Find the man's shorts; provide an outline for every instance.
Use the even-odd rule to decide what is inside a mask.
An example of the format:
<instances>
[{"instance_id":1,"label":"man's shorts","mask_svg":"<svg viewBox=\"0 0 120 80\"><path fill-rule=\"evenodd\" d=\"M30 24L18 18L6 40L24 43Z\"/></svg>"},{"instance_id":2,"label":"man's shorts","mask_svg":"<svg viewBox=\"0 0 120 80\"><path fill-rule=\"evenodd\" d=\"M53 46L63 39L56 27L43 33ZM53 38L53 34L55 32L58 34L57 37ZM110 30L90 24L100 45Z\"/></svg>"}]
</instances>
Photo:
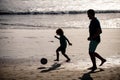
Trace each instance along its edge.
<instances>
[{"instance_id":1,"label":"man's shorts","mask_svg":"<svg viewBox=\"0 0 120 80\"><path fill-rule=\"evenodd\" d=\"M99 42L91 40L89 44L89 52L95 52L96 49L98 44L99 44Z\"/></svg>"}]
</instances>

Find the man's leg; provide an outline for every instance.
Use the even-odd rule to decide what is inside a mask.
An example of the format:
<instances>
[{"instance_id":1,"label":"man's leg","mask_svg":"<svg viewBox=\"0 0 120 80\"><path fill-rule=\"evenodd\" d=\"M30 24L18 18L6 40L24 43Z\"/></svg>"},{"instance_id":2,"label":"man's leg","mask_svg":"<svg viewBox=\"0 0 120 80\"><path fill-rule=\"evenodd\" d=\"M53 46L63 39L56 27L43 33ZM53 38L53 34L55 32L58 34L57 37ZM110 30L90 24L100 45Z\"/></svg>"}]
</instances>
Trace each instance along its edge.
<instances>
[{"instance_id":1,"label":"man's leg","mask_svg":"<svg viewBox=\"0 0 120 80\"><path fill-rule=\"evenodd\" d=\"M97 69L95 56L95 51L97 47L98 43L97 43L94 41L90 41L89 48L89 53L93 66L91 69L92 69L92 71L96 70Z\"/></svg>"},{"instance_id":2,"label":"man's leg","mask_svg":"<svg viewBox=\"0 0 120 80\"><path fill-rule=\"evenodd\" d=\"M106 59L105 59L97 53L95 51L95 57L99 58L101 60L101 64L98 66L102 66L106 61Z\"/></svg>"},{"instance_id":3,"label":"man's leg","mask_svg":"<svg viewBox=\"0 0 120 80\"><path fill-rule=\"evenodd\" d=\"M95 56L94 53L95 52L89 52L90 57L93 65L92 69L91 67L92 71L93 71L97 69Z\"/></svg>"}]
</instances>

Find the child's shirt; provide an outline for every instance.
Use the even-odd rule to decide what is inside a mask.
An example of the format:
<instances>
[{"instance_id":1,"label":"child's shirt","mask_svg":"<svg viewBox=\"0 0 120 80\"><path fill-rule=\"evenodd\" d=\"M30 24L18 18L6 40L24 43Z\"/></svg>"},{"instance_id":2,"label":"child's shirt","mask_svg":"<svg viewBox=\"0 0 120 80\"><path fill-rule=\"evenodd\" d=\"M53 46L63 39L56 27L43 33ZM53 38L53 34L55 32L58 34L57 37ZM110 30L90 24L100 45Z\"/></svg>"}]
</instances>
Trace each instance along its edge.
<instances>
[{"instance_id":1,"label":"child's shirt","mask_svg":"<svg viewBox=\"0 0 120 80\"><path fill-rule=\"evenodd\" d=\"M66 38L63 34L61 37L60 35L60 47L65 48L67 47L67 43Z\"/></svg>"}]
</instances>

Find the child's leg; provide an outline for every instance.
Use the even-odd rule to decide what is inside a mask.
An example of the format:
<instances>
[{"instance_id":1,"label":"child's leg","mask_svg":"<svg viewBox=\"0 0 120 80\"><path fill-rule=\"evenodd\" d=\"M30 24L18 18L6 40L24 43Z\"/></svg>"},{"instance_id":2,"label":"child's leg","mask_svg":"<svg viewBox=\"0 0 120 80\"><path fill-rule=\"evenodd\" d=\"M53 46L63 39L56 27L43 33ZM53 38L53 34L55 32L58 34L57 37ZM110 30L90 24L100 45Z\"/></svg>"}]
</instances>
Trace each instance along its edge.
<instances>
[{"instance_id":1,"label":"child's leg","mask_svg":"<svg viewBox=\"0 0 120 80\"><path fill-rule=\"evenodd\" d=\"M66 50L63 50L61 51L63 55L67 58L66 62L69 62L70 60L70 58L65 54Z\"/></svg>"},{"instance_id":2,"label":"child's leg","mask_svg":"<svg viewBox=\"0 0 120 80\"><path fill-rule=\"evenodd\" d=\"M59 56L60 46L56 51L56 53L57 57L55 61L59 61Z\"/></svg>"}]
</instances>

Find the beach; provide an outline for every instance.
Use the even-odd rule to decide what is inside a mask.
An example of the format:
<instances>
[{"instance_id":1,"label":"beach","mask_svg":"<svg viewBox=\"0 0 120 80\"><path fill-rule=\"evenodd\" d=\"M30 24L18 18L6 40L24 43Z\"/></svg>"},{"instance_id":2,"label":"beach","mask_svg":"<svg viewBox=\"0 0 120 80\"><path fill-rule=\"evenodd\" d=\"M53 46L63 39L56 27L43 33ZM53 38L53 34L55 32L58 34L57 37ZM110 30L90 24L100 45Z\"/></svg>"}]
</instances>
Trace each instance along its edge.
<instances>
[{"instance_id":1,"label":"beach","mask_svg":"<svg viewBox=\"0 0 120 80\"><path fill-rule=\"evenodd\" d=\"M0 80L120 80L120 4L120 0L1 0L0 3ZM90 21L87 15L87 10L94 9L96 13L96 17L100 22L102 30L101 41L97 48L96 52L97 52L103 57L107 60L102 66L99 66L101 62L99 59L96 59L97 69L93 72L89 72L91 71L87 69L92 66L88 51L89 46L89 42L87 39L89 35L89 27ZM64 30L65 36L69 39L73 46L67 46L66 54L70 57L71 61L69 62L65 62L66 60L64 56L60 54L60 62L53 61L56 59L56 50L60 45L59 41L55 37L57 28L61 28ZM43 65L40 61L42 58L46 58L48 60L47 64Z\"/></svg>"},{"instance_id":2,"label":"beach","mask_svg":"<svg viewBox=\"0 0 120 80\"><path fill-rule=\"evenodd\" d=\"M56 58L56 54L55 52L57 48L58 46L59 48L59 42L58 40L54 38L56 29L0 29L0 80L51 80L84 80L86 77L87 79L92 78L89 80L119 80L120 78L120 71L119 73L120 67L120 38L119 33L120 35L120 29L103 29L103 33L101 35L101 42L98 47L96 51L105 58L107 59L107 61L104 65L100 67L99 65L101 61L97 59L97 63L98 69L93 73L89 73L89 70L86 69L92 66L91 61L89 57L88 50L89 41L87 41L88 33L88 29L68 29L66 28L62 30L64 30L65 34L72 43L73 45L67 47L67 52L66 52L71 59L71 62L67 63L64 61L66 60L60 53L60 61L55 63L54 59ZM44 57L47 58L48 62L46 65L42 65L39 60Z\"/></svg>"}]
</instances>

